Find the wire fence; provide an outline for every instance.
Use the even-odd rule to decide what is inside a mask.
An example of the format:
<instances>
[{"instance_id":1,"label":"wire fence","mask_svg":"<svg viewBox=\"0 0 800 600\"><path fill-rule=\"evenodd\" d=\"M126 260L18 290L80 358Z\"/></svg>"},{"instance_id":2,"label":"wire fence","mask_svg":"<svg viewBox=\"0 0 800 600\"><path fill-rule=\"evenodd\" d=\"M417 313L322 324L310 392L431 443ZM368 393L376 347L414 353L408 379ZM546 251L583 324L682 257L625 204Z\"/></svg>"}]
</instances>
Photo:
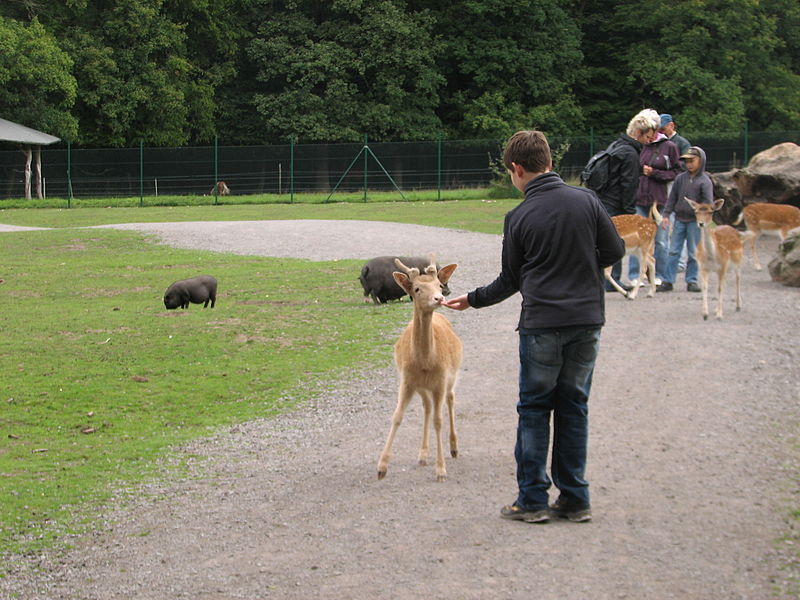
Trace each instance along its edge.
<instances>
[{"instance_id":1,"label":"wire fence","mask_svg":"<svg viewBox=\"0 0 800 600\"><path fill-rule=\"evenodd\" d=\"M361 143L295 144L260 146L146 147L102 149L76 148L66 145L41 148L43 195L53 198L111 198L215 195L214 182L224 181L233 195L225 202L235 202L235 196L265 194L278 195L280 201L293 202L296 194L320 193L335 201L337 192L363 192L366 201L368 191L396 191L403 198L403 192L419 190L446 190L487 187L497 176L503 141L494 139L470 140L434 140L414 142L369 142L366 138ZM707 151L709 172L720 172L743 166L756 153L783 142L800 143L800 131L750 132L745 131L686 136ZM590 136L551 137L550 142L558 162L556 169L566 179L576 178L589 158L617 136ZM25 157L18 149L0 149L0 199L24 198Z\"/></svg>"}]
</instances>

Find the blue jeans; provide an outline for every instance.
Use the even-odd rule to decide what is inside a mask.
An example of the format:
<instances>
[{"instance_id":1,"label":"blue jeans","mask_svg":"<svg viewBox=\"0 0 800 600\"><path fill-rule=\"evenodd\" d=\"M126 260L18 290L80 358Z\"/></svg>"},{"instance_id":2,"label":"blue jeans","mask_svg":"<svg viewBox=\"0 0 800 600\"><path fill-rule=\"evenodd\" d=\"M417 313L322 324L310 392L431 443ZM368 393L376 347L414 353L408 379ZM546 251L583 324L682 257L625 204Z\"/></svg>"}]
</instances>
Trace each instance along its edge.
<instances>
[{"instance_id":1,"label":"blue jeans","mask_svg":"<svg viewBox=\"0 0 800 600\"><path fill-rule=\"evenodd\" d=\"M668 230L658 227L656 232L654 254L656 265L656 277L664 280L668 259L668 247L669 235ZM632 280L639 276L639 260L635 255L631 255L629 259L629 270L628 268L629 279ZM649 207L640 206L636 205L636 214L649 218ZM645 273L640 275L644 277Z\"/></svg>"},{"instance_id":2,"label":"blue jeans","mask_svg":"<svg viewBox=\"0 0 800 600\"><path fill-rule=\"evenodd\" d=\"M548 506L548 493L551 483L546 471L550 432L550 417L553 413L553 442L551 466L552 481L560 491L562 499L571 506L581 508L590 506L588 483L584 478L588 437L588 402L595 363L599 348L600 328L571 327L542 333L529 333L521 328L519 349L520 365L517 439L515 449L519 493L516 504L524 509L539 510Z\"/></svg>"},{"instance_id":3,"label":"blue jeans","mask_svg":"<svg viewBox=\"0 0 800 600\"><path fill-rule=\"evenodd\" d=\"M665 282L674 283L678 272L678 265L685 241L687 254L687 263L685 273L685 283L697 283L699 267L695 257L696 248L700 239L700 229L696 222L683 222L676 219L674 223L670 240L670 247L668 257L667 269L663 278Z\"/></svg>"}]
</instances>

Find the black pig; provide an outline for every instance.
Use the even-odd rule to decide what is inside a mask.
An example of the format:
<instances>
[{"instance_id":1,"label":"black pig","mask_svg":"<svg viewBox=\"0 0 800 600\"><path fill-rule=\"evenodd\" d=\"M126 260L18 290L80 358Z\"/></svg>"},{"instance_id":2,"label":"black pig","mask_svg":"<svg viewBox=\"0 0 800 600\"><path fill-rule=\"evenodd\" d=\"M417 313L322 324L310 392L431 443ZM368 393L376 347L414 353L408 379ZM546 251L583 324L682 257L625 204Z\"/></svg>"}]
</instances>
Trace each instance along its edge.
<instances>
[{"instance_id":1,"label":"black pig","mask_svg":"<svg viewBox=\"0 0 800 600\"><path fill-rule=\"evenodd\" d=\"M174 309L179 307L185 309L189 308L189 302L199 304L204 302L204 308L208 306L210 301L212 309L215 305L217 286L217 280L213 277L206 275L199 276L175 282L167 288L164 297L164 304L167 309Z\"/></svg>"},{"instance_id":2,"label":"black pig","mask_svg":"<svg viewBox=\"0 0 800 600\"><path fill-rule=\"evenodd\" d=\"M415 257L380 256L369 260L362 268L359 279L364 290L364 298L371 297L375 304L383 303L403 297L406 293L394 280L392 273L398 269L394 262L395 258L399 258L408 268L418 268L422 273L431 262L429 258ZM451 294L448 286L444 283L442 292L445 296Z\"/></svg>"}]
</instances>

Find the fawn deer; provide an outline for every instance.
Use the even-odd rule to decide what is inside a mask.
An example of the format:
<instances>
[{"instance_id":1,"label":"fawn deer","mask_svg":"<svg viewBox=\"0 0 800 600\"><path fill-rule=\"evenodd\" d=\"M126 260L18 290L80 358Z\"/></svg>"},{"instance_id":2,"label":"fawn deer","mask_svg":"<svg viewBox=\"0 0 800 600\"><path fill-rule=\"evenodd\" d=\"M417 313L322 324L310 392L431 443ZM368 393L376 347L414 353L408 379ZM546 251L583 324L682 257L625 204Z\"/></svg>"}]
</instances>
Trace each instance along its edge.
<instances>
[{"instance_id":1,"label":"fawn deer","mask_svg":"<svg viewBox=\"0 0 800 600\"><path fill-rule=\"evenodd\" d=\"M698 203L686 198L695 213L695 217L701 233L695 256L699 266L703 306L703 316L704 320L708 318L708 298L709 274L712 270L718 274L718 302L715 316L718 320L723 318L723 293L726 275L730 262L734 262L736 279L736 311L741 310L741 262L743 254L743 243L739 232L731 226L723 225L711 228L713 213L721 208L724 203L724 199L717 199L711 204Z\"/></svg>"},{"instance_id":2,"label":"fawn deer","mask_svg":"<svg viewBox=\"0 0 800 600\"><path fill-rule=\"evenodd\" d=\"M744 207L734 223L734 225L740 224L743 218L750 234L749 243L753 257L754 265L757 271L762 269L756 250L756 241L763 231L777 231L782 241L786 238L788 231L800 226L800 209L792 205L765 203L752 203Z\"/></svg>"},{"instance_id":3,"label":"fawn deer","mask_svg":"<svg viewBox=\"0 0 800 600\"><path fill-rule=\"evenodd\" d=\"M658 227L654 219L634 214L628 214L615 216L611 218L618 233L625 243L626 254L639 253L639 266L640 272L631 291L627 292L611 277L612 267L607 267L604 271L605 278L624 296L630 300L634 300L639 290L638 282L641 276L642 269L646 269L647 274L650 285L650 289L647 296L652 297L656 292L655 261L654 257L655 239Z\"/></svg>"},{"instance_id":4,"label":"fawn deer","mask_svg":"<svg viewBox=\"0 0 800 600\"><path fill-rule=\"evenodd\" d=\"M441 289L449 280L457 265L450 264L437 271L435 260L431 254L430 264L421 275L419 269L406 267L398 258L394 262L402 272L393 272L394 279L413 299L413 317L395 344L394 355L400 378L397 406L392 417L389 435L378 462L378 479L383 479L387 472L391 447L408 405L415 392L421 397L423 406L423 432L422 443L419 453L419 465L426 465L429 451L429 429L432 415L437 444L436 481L446 481L446 472L442 436L442 408L446 400L449 414L451 456L455 458L458 452L454 410L454 388L462 357L462 344L446 317L435 311L445 299Z\"/></svg>"}]
</instances>

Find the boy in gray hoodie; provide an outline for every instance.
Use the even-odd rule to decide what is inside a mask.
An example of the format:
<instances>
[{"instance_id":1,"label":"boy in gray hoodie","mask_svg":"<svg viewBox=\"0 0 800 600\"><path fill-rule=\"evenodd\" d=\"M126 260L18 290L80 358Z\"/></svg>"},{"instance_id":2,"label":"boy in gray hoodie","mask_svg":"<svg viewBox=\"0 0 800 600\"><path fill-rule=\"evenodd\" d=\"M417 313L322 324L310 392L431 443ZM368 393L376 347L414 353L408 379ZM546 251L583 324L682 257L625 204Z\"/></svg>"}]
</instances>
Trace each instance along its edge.
<instances>
[{"instance_id":1,"label":"boy in gray hoodie","mask_svg":"<svg viewBox=\"0 0 800 600\"><path fill-rule=\"evenodd\" d=\"M700 238L700 231L695 218L695 213L686 200L691 199L697 203L713 203L713 184L709 176L705 173L706 157L704 150L698 146L691 146L680 158L685 161L686 169L675 179L664 210L661 227L665 229L669 228L671 213L675 214L675 221L670 239L667 268L664 274L662 284L656 289L660 292L672 291L675 282L679 259L685 241L688 255L685 277L688 292L701 292L698 282L698 264L695 258L695 251Z\"/></svg>"}]
</instances>

